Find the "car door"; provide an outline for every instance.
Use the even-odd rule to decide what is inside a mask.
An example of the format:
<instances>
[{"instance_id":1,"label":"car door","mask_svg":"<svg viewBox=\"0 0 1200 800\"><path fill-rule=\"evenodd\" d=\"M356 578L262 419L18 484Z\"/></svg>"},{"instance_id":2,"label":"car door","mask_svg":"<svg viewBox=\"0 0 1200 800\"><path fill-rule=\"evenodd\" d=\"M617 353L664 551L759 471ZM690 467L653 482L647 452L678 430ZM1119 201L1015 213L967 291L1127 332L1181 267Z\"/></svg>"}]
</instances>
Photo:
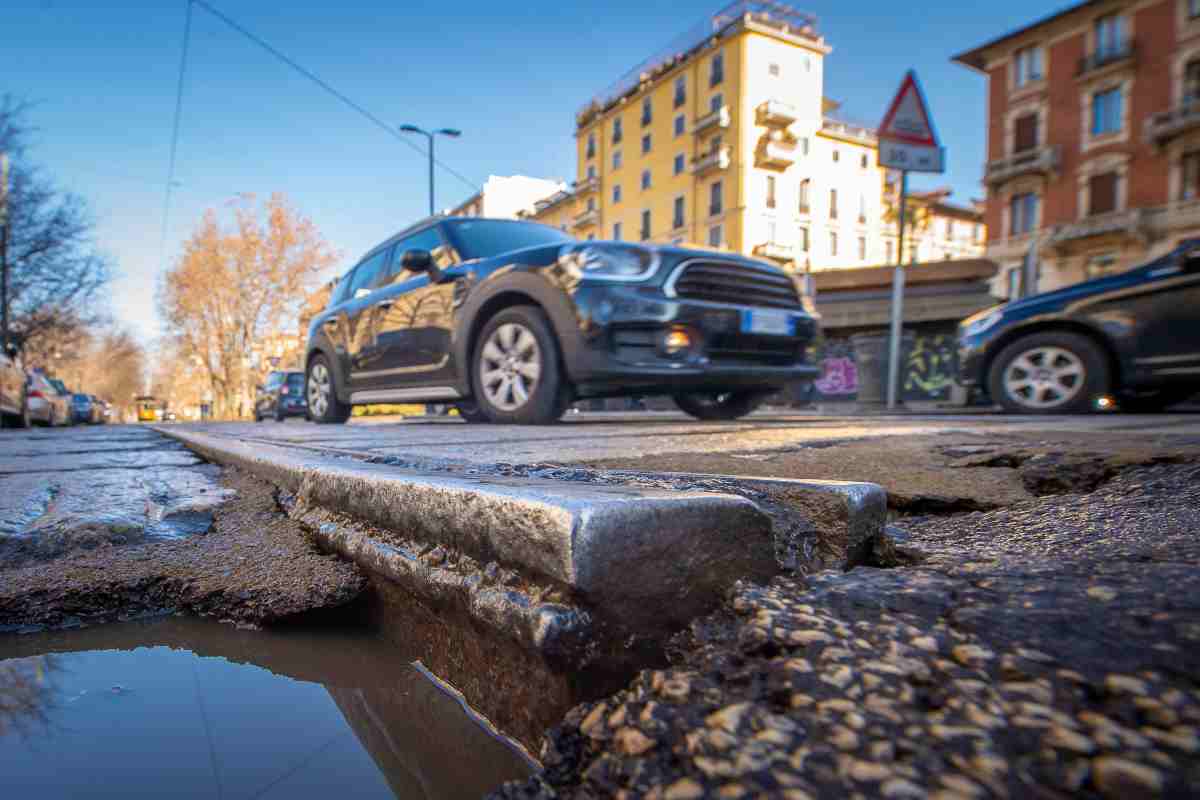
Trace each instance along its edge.
<instances>
[{"instance_id":1,"label":"car door","mask_svg":"<svg viewBox=\"0 0 1200 800\"><path fill-rule=\"evenodd\" d=\"M341 309L340 322L345 327L344 336L347 363L349 370L349 386L352 391L360 390L368 384L373 367L371 313L375 300L372 296L377 289L386 269L391 251L391 247L384 247L367 257L356 269L349 290L348 298Z\"/></svg>"},{"instance_id":2,"label":"car door","mask_svg":"<svg viewBox=\"0 0 1200 800\"><path fill-rule=\"evenodd\" d=\"M436 383L443 388L450 385L445 379L451 344L454 280L458 272L452 252L435 226L419 232L397 243L384 285L377 294L372 320L374 356L371 388L378 390L418 390ZM431 281L429 274L406 271L401 264L403 253L409 250L427 250L442 273L441 281Z\"/></svg>"}]
</instances>

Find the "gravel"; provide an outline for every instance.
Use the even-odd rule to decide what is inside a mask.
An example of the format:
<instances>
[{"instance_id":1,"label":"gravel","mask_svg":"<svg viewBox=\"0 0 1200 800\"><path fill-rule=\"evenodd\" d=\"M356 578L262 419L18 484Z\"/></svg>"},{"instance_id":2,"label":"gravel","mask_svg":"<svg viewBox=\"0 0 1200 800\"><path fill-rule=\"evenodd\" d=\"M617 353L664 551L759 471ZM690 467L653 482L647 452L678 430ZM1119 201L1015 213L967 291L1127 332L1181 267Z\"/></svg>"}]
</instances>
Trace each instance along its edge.
<instances>
[{"instance_id":1,"label":"gravel","mask_svg":"<svg viewBox=\"0 0 1200 800\"><path fill-rule=\"evenodd\" d=\"M626 689L604 700L575 707L544 739L541 775L496 791L495 798L640 796L670 798L774 796L791 798L1194 797L1200 790L1200 553L1200 466L1185 462L1120 469L1090 494L1068 493L1019 501L1004 510L903 520L904 551L920 550L924 560L910 566L776 578L769 586L739 585L721 612L697 621L671 644L672 667L641 672Z\"/></svg>"}]
</instances>

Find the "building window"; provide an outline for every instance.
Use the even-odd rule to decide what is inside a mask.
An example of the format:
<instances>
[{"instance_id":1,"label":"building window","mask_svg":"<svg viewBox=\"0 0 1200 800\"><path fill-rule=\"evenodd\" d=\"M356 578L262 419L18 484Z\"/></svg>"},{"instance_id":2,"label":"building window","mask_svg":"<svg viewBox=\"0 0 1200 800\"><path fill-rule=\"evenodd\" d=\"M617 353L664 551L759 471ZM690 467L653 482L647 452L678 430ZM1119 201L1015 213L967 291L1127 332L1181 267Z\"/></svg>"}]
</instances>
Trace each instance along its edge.
<instances>
[{"instance_id":1,"label":"building window","mask_svg":"<svg viewBox=\"0 0 1200 800\"><path fill-rule=\"evenodd\" d=\"M723 68L724 62L722 53L716 53L713 57L710 63L710 86L717 86L723 81L724 75L724 70Z\"/></svg>"},{"instance_id":2,"label":"building window","mask_svg":"<svg viewBox=\"0 0 1200 800\"><path fill-rule=\"evenodd\" d=\"M839 150L835 148L832 152L832 159L835 163L839 162L840 156Z\"/></svg>"},{"instance_id":3,"label":"building window","mask_svg":"<svg viewBox=\"0 0 1200 800\"><path fill-rule=\"evenodd\" d=\"M1091 176L1088 181L1088 193L1089 197L1088 210L1089 215L1097 215L1111 212L1117 210L1117 199L1118 175L1115 171Z\"/></svg>"},{"instance_id":4,"label":"building window","mask_svg":"<svg viewBox=\"0 0 1200 800\"><path fill-rule=\"evenodd\" d=\"M641 213L641 227L639 233L641 241L648 241L651 237L651 210L643 210Z\"/></svg>"},{"instance_id":5,"label":"building window","mask_svg":"<svg viewBox=\"0 0 1200 800\"><path fill-rule=\"evenodd\" d=\"M773 209L776 207L776 178L772 175L768 175L766 178L766 207Z\"/></svg>"},{"instance_id":6,"label":"building window","mask_svg":"<svg viewBox=\"0 0 1200 800\"><path fill-rule=\"evenodd\" d=\"M894 245L893 241L889 240L885 242L885 263L890 265L893 261L894 249Z\"/></svg>"},{"instance_id":7,"label":"building window","mask_svg":"<svg viewBox=\"0 0 1200 800\"><path fill-rule=\"evenodd\" d=\"M722 143L722 136L718 135L712 138L709 142L709 153L716 154L720 150Z\"/></svg>"},{"instance_id":8,"label":"building window","mask_svg":"<svg viewBox=\"0 0 1200 800\"><path fill-rule=\"evenodd\" d=\"M858 212L858 221L861 225L866 223L866 203L865 194L860 193L859 197Z\"/></svg>"},{"instance_id":9,"label":"building window","mask_svg":"<svg viewBox=\"0 0 1200 800\"><path fill-rule=\"evenodd\" d=\"M809 233L809 229L806 227L799 227L799 238L800 250L803 252L809 252L810 248Z\"/></svg>"},{"instance_id":10,"label":"building window","mask_svg":"<svg viewBox=\"0 0 1200 800\"><path fill-rule=\"evenodd\" d=\"M778 63L770 63L768 66L768 74L772 77L779 77L780 73L780 68Z\"/></svg>"},{"instance_id":11,"label":"building window","mask_svg":"<svg viewBox=\"0 0 1200 800\"><path fill-rule=\"evenodd\" d=\"M1096 136L1120 132L1122 125L1122 93L1120 87L1094 93L1092 101L1092 120L1091 133Z\"/></svg>"},{"instance_id":12,"label":"building window","mask_svg":"<svg viewBox=\"0 0 1200 800\"><path fill-rule=\"evenodd\" d=\"M617 144L622 141L623 134L622 129L622 121L619 117L613 120L612 143Z\"/></svg>"},{"instance_id":13,"label":"building window","mask_svg":"<svg viewBox=\"0 0 1200 800\"><path fill-rule=\"evenodd\" d=\"M587 206L586 204L587 211L594 211L596 206L595 205L595 197L589 197L587 201Z\"/></svg>"},{"instance_id":14,"label":"building window","mask_svg":"<svg viewBox=\"0 0 1200 800\"><path fill-rule=\"evenodd\" d=\"M1185 67L1183 86L1183 95L1182 100L1184 105L1190 105L1200 100L1200 59L1188 61ZM1199 4L1200 0L1195 0Z\"/></svg>"},{"instance_id":15,"label":"building window","mask_svg":"<svg viewBox=\"0 0 1200 800\"><path fill-rule=\"evenodd\" d=\"M675 175L679 175L683 173L685 165L685 155L681 153L674 157L673 169Z\"/></svg>"},{"instance_id":16,"label":"building window","mask_svg":"<svg viewBox=\"0 0 1200 800\"><path fill-rule=\"evenodd\" d=\"M838 236L836 232L830 232L830 244L829 251L831 256L836 257L838 253Z\"/></svg>"},{"instance_id":17,"label":"building window","mask_svg":"<svg viewBox=\"0 0 1200 800\"><path fill-rule=\"evenodd\" d=\"M945 219L945 238L952 241L954 233L954 221L951 219Z\"/></svg>"},{"instance_id":18,"label":"building window","mask_svg":"<svg viewBox=\"0 0 1200 800\"><path fill-rule=\"evenodd\" d=\"M621 187L619 184L615 184L612 189L612 203L617 204L621 202Z\"/></svg>"},{"instance_id":19,"label":"building window","mask_svg":"<svg viewBox=\"0 0 1200 800\"><path fill-rule=\"evenodd\" d=\"M679 76L676 80L674 85L673 104L674 108L682 107L686 101L686 76Z\"/></svg>"},{"instance_id":20,"label":"building window","mask_svg":"<svg viewBox=\"0 0 1200 800\"><path fill-rule=\"evenodd\" d=\"M1096 20L1094 29L1095 37L1095 52L1097 60L1101 62L1107 59L1115 57L1122 53L1124 49L1124 19L1119 13L1102 17Z\"/></svg>"},{"instance_id":21,"label":"building window","mask_svg":"<svg viewBox=\"0 0 1200 800\"><path fill-rule=\"evenodd\" d=\"M621 151L613 151L612 160L613 170L620 168L622 164L622 160Z\"/></svg>"},{"instance_id":22,"label":"building window","mask_svg":"<svg viewBox=\"0 0 1200 800\"><path fill-rule=\"evenodd\" d=\"M590 159L595 157L596 151L596 146L595 133L593 132L588 135L586 150L586 158Z\"/></svg>"},{"instance_id":23,"label":"building window","mask_svg":"<svg viewBox=\"0 0 1200 800\"><path fill-rule=\"evenodd\" d=\"M613 233L612 237L614 241L622 241L622 226L620 222L613 223Z\"/></svg>"},{"instance_id":24,"label":"building window","mask_svg":"<svg viewBox=\"0 0 1200 800\"><path fill-rule=\"evenodd\" d=\"M685 223L685 198L681 196L674 199L673 204L673 216L672 225L673 229L679 229L684 227Z\"/></svg>"},{"instance_id":25,"label":"building window","mask_svg":"<svg viewBox=\"0 0 1200 800\"><path fill-rule=\"evenodd\" d=\"M1191 20L1200 17L1200 0L1188 0L1188 16Z\"/></svg>"},{"instance_id":26,"label":"building window","mask_svg":"<svg viewBox=\"0 0 1200 800\"><path fill-rule=\"evenodd\" d=\"M1194 151L1185 154L1182 158L1180 169L1181 175L1180 200L1189 201L1200 198L1200 151Z\"/></svg>"},{"instance_id":27,"label":"building window","mask_svg":"<svg viewBox=\"0 0 1200 800\"><path fill-rule=\"evenodd\" d=\"M1034 46L1024 48L1016 52L1014 56L1014 74L1013 78L1015 87L1020 88L1043 78L1042 57L1042 51L1040 47Z\"/></svg>"},{"instance_id":28,"label":"building window","mask_svg":"<svg viewBox=\"0 0 1200 800\"><path fill-rule=\"evenodd\" d=\"M864 169L869 168L869 154L863 153L860 157L860 167Z\"/></svg>"},{"instance_id":29,"label":"building window","mask_svg":"<svg viewBox=\"0 0 1200 800\"><path fill-rule=\"evenodd\" d=\"M829 204L829 215L830 219L838 219L838 202L837 189L830 189Z\"/></svg>"},{"instance_id":30,"label":"building window","mask_svg":"<svg viewBox=\"0 0 1200 800\"><path fill-rule=\"evenodd\" d=\"M1110 274L1117 271L1118 263L1117 253L1111 251L1092 256L1088 260L1086 266L1086 271L1088 278L1095 278Z\"/></svg>"},{"instance_id":31,"label":"building window","mask_svg":"<svg viewBox=\"0 0 1200 800\"><path fill-rule=\"evenodd\" d=\"M642 154L646 154L650 152L651 148L651 134L646 134L642 136L641 145L641 150Z\"/></svg>"},{"instance_id":32,"label":"building window","mask_svg":"<svg viewBox=\"0 0 1200 800\"><path fill-rule=\"evenodd\" d=\"M1013 152L1017 153L1035 149L1038 145L1038 125L1039 117L1037 113L1030 113L1017 118L1014 124L1014 137Z\"/></svg>"},{"instance_id":33,"label":"building window","mask_svg":"<svg viewBox=\"0 0 1200 800\"><path fill-rule=\"evenodd\" d=\"M808 137L801 137L800 142L800 148L802 156L807 156L809 153L809 141Z\"/></svg>"},{"instance_id":34,"label":"building window","mask_svg":"<svg viewBox=\"0 0 1200 800\"><path fill-rule=\"evenodd\" d=\"M720 247L722 240L722 227L719 225L715 225L709 228L708 237L708 244L713 247Z\"/></svg>"},{"instance_id":35,"label":"building window","mask_svg":"<svg viewBox=\"0 0 1200 800\"><path fill-rule=\"evenodd\" d=\"M1028 234L1035 229L1037 222L1038 198L1036 194L1031 192L1014 195L1010 201L1010 234L1014 236Z\"/></svg>"},{"instance_id":36,"label":"building window","mask_svg":"<svg viewBox=\"0 0 1200 800\"><path fill-rule=\"evenodd\" d=\"M981 224L975 223L973 226L973 241L976 243L980 243L983 238L983 228Z\"/></svg>"},{"instance_id":37,"label":"building window","mask_svg":"<svg viewBox=\"0 0 1200 800\"><path fill-rule=\"evenodd\" d=\"M811 180L807 178L800 181L799 189L798 212L802 214L808 214L810 211L810 196L809 198Z\"/></svg>"},{"instance_id":38,"label":"building window","mask_svg":"<svg viewBox=\"0 0 1200 800\"><path fill-rule=\"evenodd\" d=\"M709 215L712 216L722 213L722 181L716 181L710 185L710 192Z\"/></svg>"},{"instance_id":39,"label":"building window","mask_svg":"<svg viewBox=\"0 0 1200 800\"><path fill-rule=\"evenodd\" d=\"M775 220L767 220L767 242L771 243L775 243L777 239L777 228Z\"/></svg>"},{"instance_id":40,"label":"building window","mask_svg":"<svg viewBox=\"0 0 1200 800\"><path fill-rule=\"evenodd\" d=\"M710 99L710 112L717 112L723 107L723 95L720 93L716 93Z\"/></svg>"},{"instance_id":41,"label":"building window","mask_svg":"<svg viewBox=\"0 0 1200 800\"><path fill-rule=\"evenodd\" d=\"M866 260L867 242L865 237L858 237L857 243L858 247L858 259L860 262Z\"/></svg>"},{"instance_id":42,"label":"building window","mask_svg":"<svg viewBox=\"0 0 1200 800\"><path fill-rule=\"evenodd\" d=\"M643 98L642 106L641 123L642 127L648 125L652 122L652 102L651 97L648 96Z\"/></svg>"},{"instance_id":43,"label":"building window","mask_svg":"<svg viewBox=\"0 0 1200 800\"><path fill-rule=\"evenodd\" d=\"M685 117L683 114L678 114L674 120L674 136L680 136L684 134L686 126Z\"/></svg>"},{"instance_id":44,"label":"building window","mask_svg":"<svg viewBox=\"0 0 1200 800\"><path fill-rule=\"evenodd\" d=\"M648 190L651 186L651 171L648 169L644 169L641 174L641 190Z\"/></svg>"}]
</instances>

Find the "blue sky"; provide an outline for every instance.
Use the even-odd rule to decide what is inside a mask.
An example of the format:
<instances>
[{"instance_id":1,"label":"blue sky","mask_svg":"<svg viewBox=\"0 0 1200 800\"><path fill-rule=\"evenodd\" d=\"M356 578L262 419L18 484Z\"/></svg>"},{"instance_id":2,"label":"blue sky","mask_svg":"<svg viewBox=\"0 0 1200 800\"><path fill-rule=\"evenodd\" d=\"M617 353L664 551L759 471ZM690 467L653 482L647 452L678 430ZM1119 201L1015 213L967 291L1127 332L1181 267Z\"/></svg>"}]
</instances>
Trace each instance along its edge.
<instances>
[{"instance_id":1,"label":"blue sky","mask_svg":"<svg viewBox=\"0 0 1200 800\"><path fill-rule=\"evenodd\" d=\"M573 113L586 99L721 5L720 1L680 0L661 5L629 0L577 4L536 0L515 4L460 0L455 4L343 1L209 0L215 6L387 121L462 128L462 139L439 141L438 157L480 184L489 173L571 178L574 174ZM37 103L30 120L39 128L32 154L63 185L86 198L97 222L96 241L114 260L119 277L111 292L115 314L148 338L159 332L153 294L165 261L160 255L162 211L186 0L8 0L0 38L5 63L0 90ZM222 205L237 193L285 193L348 260L427 210L424 157L391 138L197 6L194 16L174 193L164 256L170 260L204 210ZM985 141L984 78L948 61L952 55L1047 14L1045 0L1016 0L975 9L959 0L929 0L921 4L815 0L796 4L819 17L819 29L834 49L826 64L826 90L851 118L877 122L906 69L917 69L949 156L947 175L915 178L913 186L951 185L960 201L978 195ZM448 206L469 195L472 189L444 172L438 172L438 207Z\"/></svg>"}]
</instances>

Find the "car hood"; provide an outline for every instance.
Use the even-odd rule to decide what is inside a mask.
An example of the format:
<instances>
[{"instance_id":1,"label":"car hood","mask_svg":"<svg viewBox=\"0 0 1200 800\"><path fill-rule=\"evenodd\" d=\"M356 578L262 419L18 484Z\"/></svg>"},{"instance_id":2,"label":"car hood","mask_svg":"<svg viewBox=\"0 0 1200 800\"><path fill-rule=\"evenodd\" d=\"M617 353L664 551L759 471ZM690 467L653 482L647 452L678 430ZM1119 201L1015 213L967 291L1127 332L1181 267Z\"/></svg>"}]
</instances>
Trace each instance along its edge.
<instances>
[{"instance_id":1,"label":"car hood","mask_svg":"<svg viewBox=\"0 0 1200 800\"><path fill-rule=\"evenodd\" d=\"M1114 275L1106 276L1075 284L1055 290L1041 293L1005 304L999 307L1006 313L1024 311L1065 304L1069 301L1126 285L1137 270Z\"/></svg>"}]
</instances>

